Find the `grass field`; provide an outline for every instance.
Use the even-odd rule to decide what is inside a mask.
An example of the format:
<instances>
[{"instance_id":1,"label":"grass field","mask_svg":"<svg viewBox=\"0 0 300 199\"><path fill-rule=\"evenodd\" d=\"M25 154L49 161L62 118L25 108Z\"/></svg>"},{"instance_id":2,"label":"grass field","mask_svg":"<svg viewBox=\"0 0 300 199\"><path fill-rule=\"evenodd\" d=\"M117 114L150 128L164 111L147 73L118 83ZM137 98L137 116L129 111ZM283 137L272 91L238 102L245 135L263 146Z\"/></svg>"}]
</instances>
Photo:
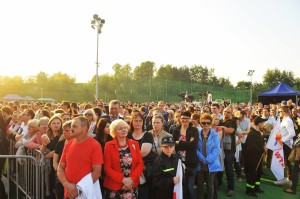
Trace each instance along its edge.
<instances>
[{"instance_id":1,"label":"grass field","mask_svg":"<svg viewBox=\"0 0 300 199\"><path fill-rule=\"evenodd\" d=\"M287 187L289 185L286 185L278 186L273 183L276 179L271 170L269 169L265 169L264 171L266 172L267 176L262 176L261 180L261 184L260 188L264 190L266 192L259 194L258 192L258 198L269 199L300 199L300 192L299 194L300 188L298 183L298 192L296 195L290 194L283 192L283 189ZM253 198L251 197L246 195L245 192L246 187L245 189L246 181L244 177L242 183L238 183L236 179L235 182L235 191L234 196L230 197L226 196L227 187L227 183L225 177L225 173L224 175L223 184L218 191L218 199L227 199L231 198L234 199L249 198Z\"/></svg>"}]
</instances>

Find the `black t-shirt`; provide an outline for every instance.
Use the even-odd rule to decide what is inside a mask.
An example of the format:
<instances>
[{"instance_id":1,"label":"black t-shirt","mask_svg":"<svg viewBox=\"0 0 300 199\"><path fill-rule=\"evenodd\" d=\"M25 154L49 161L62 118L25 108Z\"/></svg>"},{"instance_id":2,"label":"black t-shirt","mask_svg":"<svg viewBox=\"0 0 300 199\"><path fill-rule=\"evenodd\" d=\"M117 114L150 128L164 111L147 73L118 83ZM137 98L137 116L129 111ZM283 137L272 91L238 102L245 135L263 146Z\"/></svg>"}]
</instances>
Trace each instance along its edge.
<instances>
[{"instance_id":1,"label":"black t-shirt","mask_svg":"<svg viewBox=\"0 0 300 199\"><path fill-rule=\"evenodd\" d=\"M145 132L142 138L138 140L134 139L131 132L129 132L127 137L130 139L137 141L139 144L141 150L141 147L144 142L145 143L149 143L153 145L153 141L154 142L152 134L149 132ZM144 161L153 160L154 160L156 156L157 155L153 153L152 150L151 150L149 154L145 157L143 159Z\"/></svg>"},{"instance_id":2,"label":"black t-shirt","mask_svg":"<svg viewBox=\"0 0 300 199\"><path fill-rule=\"evenodd\" d=\"M232 128L235 129L233 133L231 135L230 133L231 139L231 150L229 151L234 152L236 151L235 138L235 134L237 127L237 123L231 119L228 120L224 121L221 121L219 125L222 126L224 126L228 128Z\"/></svg>"},{"instance_id":3,"label":"black t-shirt","mask_svg":"<svg viewBox=\"0 0 300 199\"><path fill-rule=\"evenodd\" d=\"M65 140L62 140L58 142L55 149L55 153L58 154L59 158L60 161L60 159L64 148L65 142Z\"/></svg>"},{"instance_id":4,"label":"black t-shirt","mask_svg":"<svg viewBox=\"0 0 300 199\"><path fill-rule=\"evenodd\" d=\"M50 142L47 146L47 147L50 151L54 151L59 140L60 136L59 135L55 137L51 140L50 141Z\"/></svg>"},{"instance_id":5,"label":"black t-shirt","mask_svg":"<svg viewBox=\"0 0 300 199\"><path fill-rule=\"evenodd\" d=\"M145 132L142 138L138 140L134 139L132 135L132 133L128 133L128 136L126 136L130 139L137 141L139 144L140 148L140 150L143 143L148 143L152 144L153 142L153 137L151 133L149 132Z\"/></svg>"}]
</instances>

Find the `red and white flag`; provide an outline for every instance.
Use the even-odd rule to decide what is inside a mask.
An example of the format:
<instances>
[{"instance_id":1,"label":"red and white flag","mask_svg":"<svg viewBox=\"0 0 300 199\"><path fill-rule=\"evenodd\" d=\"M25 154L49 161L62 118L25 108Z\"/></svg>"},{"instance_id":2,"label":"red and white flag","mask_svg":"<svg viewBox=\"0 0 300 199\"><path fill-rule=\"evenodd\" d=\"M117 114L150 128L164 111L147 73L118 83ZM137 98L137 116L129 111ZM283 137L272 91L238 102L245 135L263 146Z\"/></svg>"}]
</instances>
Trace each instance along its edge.
<instances>
[{"instance_id":1,"label":"red and white flag","mask_svg":"<svg viewBox=\"0 0 300 199\"><path fill-rule=\"evenodd\" d=\"M269 138L267 144L267 148L273 151L273 153L271 165L271 169L277 180L280 180L284 178L284 167L285 169L284 160L283 149L282 136L282 132L280 124L280 118L278 118L272 130Z\"/></svg>"},{"instance_id":2,"label":"red and white flag","mask_svg":"<svg viewBox=\"0 0 300 199\"><path fill-rule=\"evenodd\" d=\"M173 194L173 199L183 199L183 189L182 185L183 175L182 164L180 158L178 161L176 176L178 176L180 180L179 179L179 183L175 184Z\"/></svg>"},{"instance_id":3,"label":"red and white flag","mask_svg":"<svg viewBox=\"0 0 300 199\"><path fill-rule=\"evenodd\" d=\"M283 148L282 137L282 132L280 124L280 119L279 116L272 130L267 143L267 148L273 151L276 150L281 149Z\"/></svg>"},{"instance_id":4,"label":"red and white flag","mask_svg":"<svg viewBox=\"0 0 300 199\"><path fill-rule=\"evenodd\" d=\"M277 149L279 150L274 150L273 153L271 165L271 169L273 173L277 179L278 180L280 180L284 178L284 167L285 169L284 158L283 149Z\"/></svg>"}]
</instances>

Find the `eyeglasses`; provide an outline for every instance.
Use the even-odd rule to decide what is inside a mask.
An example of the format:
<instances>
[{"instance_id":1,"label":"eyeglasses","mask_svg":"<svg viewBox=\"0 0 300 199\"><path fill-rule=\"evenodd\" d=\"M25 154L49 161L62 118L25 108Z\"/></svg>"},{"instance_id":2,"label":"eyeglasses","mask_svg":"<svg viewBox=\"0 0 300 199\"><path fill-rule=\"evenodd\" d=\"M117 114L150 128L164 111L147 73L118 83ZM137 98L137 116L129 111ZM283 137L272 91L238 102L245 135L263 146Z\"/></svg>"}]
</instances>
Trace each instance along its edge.
<instances>
[{"instance_id":1,"label":"eyeglasses","mask_svg":"<svg viewBox=\"0 0 300 199\"><path fill-rule=\"evenodd\" d=\"M211 122L204 122L200 123L203 125L211 125Z\"/></svg>"}]
</instances>

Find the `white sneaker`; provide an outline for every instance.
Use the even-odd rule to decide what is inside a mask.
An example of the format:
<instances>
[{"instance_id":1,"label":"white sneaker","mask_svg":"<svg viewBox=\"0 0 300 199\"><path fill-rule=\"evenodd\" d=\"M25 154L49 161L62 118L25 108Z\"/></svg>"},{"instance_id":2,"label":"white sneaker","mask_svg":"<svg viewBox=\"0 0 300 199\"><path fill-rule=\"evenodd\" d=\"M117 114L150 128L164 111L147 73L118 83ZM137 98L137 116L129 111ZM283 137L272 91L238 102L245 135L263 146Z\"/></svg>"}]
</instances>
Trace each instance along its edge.
<instances>
[{"instance_id":1,"label":"white sneaker","mask_svg":"<svg viewBox=\"0 0 300 199\"><path fill-rule=\"evenodd\" d=\"M281 185L286 184L288 180L286 179L288 178L283 178L283 179L276 181L274 181L274 184L277 185Z\"/></svg>"},{"instance_id":2,"label":"white sneaker","mask_svg":"<svg viewBox=\"0 0 300 199\"><path fill-rule=\"evenodd\" d=\"M286 184L288 184L291 188L292 184L292 181L288 179L287 178Z\"/></svg>"}]
</instances>

